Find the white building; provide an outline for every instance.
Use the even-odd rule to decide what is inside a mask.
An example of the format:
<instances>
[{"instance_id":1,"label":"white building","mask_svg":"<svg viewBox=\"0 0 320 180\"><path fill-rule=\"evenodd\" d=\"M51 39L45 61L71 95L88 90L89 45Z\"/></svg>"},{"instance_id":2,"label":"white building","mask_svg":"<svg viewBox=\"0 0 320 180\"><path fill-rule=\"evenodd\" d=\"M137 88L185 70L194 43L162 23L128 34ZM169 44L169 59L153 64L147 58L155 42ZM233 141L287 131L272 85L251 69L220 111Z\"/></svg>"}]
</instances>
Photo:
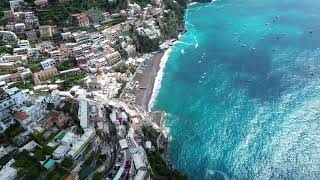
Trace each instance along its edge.
<instances>
[{"instance_id":1,"label":"white building","mask_svg":"<svg viewBox=\"0 0 320 180\"><path fill-rule=\"evenodd\" d=\"M24 31L26 28L26 27L25 23L16 23L14 26L15 31L20 32Z\"/></svg>"},{"instance_id":2,"label":"white building","mask_svg":"<svg viewBox=\"0 0 320 180\"><path fill-rule=\"evenodd\" d=\"M71 146L65 145L61 145L57 147L53 153L54 154L52 154L55 159L59 159L65 156L71 148L69 147Z\"/></svg>"},{"instance_id":3,"label":"white building","mask_svg":"<svg viewBox=\"0 0 320 180\"><path fill-rule=\"evenodd\" d=\"M7 166L6 166L2 168L0 172L0 174L1 180L13 180L17 178L17 170L11 167Z\"/></svg>"},{"instance_id":4,"label":"white building","mask_svg":"<svg viewBox=\"0 0 320 180\"><path fill-rule=\"evenodd\" d=\"M2 35L2 40L7 43L14 42L16 42L18 39L15 33L14 33L10 31L0 31L0 35Z\"/></svg>"},{"instance_id":5,"label":"white building","mask_svg":"<svg viewBox=\"0 0 320 180\"><path fill-rule=\"evenodd\" d=\"M50 58L48 59L47 59L41 62L40 63L43 69L46 70L51 68L55 66L56 65L56 61L54 59Z\"/></svg>"},{"instance_id":6,"label":"white building","mask_svg":"<svg viewBox=\"0 0 320 180\"><path fill-rule=\"evenodd\" d=\"M67 145L71 147L72 145L73 144L79 139L78 136L71 132L67 132L63 138L62 137L61 142L63 145Z\"/></svg>"},{"instance_id":7,"label":"white building","mask_svg":"<svg viewBox=\"0 0 320 180\"><path fill-rule=\"evenodd\" d=\"M0 93L0 132L4 132L10 125L14 124L14 119L12 115L13 108L14 104L14 101L7 92L2 92L4 93Z\"/></svg>"},{"instance_id":8,"label":"white building","mask_svg":"<svg viewBox=\"0 0 320 180\"><path fill-rule=\"evenodd\" d=\"M31 132L37 127L39 126L36 124L37 120L41 119L45 115L46 111L47 103L46 97L42 96L38 96L40 97L32 97L28 99L25 103L25 105L18 109L15 115L16 120L26 129Z\"/></svg>"},{"instance_id":9,"label":"white building","mask_svg":"<svg viewBox=\"0 0 320 180\"><path fill-rule=\"evenodd\" d=\"M31 48L30 44L28 40L21 40L19 43L19 47L22 48L28 48L26 49Z\"/></svg>"},{"instance_id":10,"label":"white building","mask_svg":"<svg viewBox=\"0 0 320 180\"><path fill-rule=\"evenodd\" d=\"M12 87L14 88L7 89L6 91L10 96L13 100L15 105L15 108L19 108L23 105L26 100L26 96L23 94L21 90L16 87Z\"/></svg>"},{"instance_id":11,"label":"white building","mask_svg":"<svg viewBox=\"0 0 320 180\"><path fill-rule=\"evenodd\" d=\"M21 3L25 2L23 1L25 0L11 0L10 2L9 0L10 8L12 11L18 10L21 6Z\"/></svg>"},{"instance_id":12,"label":"white building","mask_svg":"<svg viewBox=\"0 0 320 180\"><path fill-rule=\"evenodd\" d=\"M72 147L70 151L69 151L67 155L75 159L76 159L85 148L91 140L95 137L96 133L94 128L88 128L83 131L85 131L84 133L79 140L74 143Z\"/></svg>"},{"instance_id":13,"label":"white building","mask_svg":"<svg viewBox=\"0 0 320 180\"><path fill-rule=\"evenodd\" d=\"M83 128L87 128L89 123L89 117L88 110L89 106L88 102L84 99L81 99L79 106L78 115L80 117L78 117L80 121L80 126Z\"/></svg>"}]
</instances>

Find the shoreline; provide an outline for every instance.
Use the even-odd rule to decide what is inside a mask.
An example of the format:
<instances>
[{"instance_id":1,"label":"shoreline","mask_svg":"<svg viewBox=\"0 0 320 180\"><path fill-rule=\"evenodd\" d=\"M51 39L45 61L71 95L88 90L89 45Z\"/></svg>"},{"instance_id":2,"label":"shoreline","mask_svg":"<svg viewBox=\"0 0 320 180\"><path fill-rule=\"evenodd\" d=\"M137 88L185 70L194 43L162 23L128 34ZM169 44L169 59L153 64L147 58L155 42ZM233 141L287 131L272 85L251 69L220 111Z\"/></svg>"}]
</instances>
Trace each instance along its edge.
<instances>
[{"instance_id":1,"label":"shoreline","mask_svg":"<svg viewBox=\"0 0 320 180\"><path fill-rule=\"evenodd\" d=\"M138 87L133 90L133 94L135 95L135 103L138 105L147 112L148 112L148 105L151 98L155 81L155 79L160 68L160 66L161 60L164 54L164 52L163 51L159 51L151 54L153 55L147 59L137 70L141 72L136 73L135 77L134 77L133 81L139 83L139 87Z\"/></svg>"},{"instance_id":2,"label":"shoreline","mask_svg":"<svg viewBox=\"0 0 320 180\"><path fill-rule=\"evenodd\" d=\"M147 106L147 112L153 112L153 110L154 104L159 93L161 87L161 83L164 75L164 70L167 62L169 58L174 46L171 46L165 50L163 55L160 60L159 67L155 78L153 84L152 93L149 99ZM177 42L176 40L175 44Z\"/></svg>"}]
</instances>

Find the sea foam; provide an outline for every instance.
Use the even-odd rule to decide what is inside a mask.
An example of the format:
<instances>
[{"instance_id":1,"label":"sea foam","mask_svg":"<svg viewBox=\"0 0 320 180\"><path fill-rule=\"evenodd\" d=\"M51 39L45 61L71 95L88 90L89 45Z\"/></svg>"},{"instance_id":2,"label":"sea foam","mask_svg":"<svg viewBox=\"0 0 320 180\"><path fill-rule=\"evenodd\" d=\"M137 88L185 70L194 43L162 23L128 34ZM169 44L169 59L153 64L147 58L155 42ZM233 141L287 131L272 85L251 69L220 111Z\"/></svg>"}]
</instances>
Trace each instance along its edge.
<instances>
[{"instance_id":1,"label":"sea foam","mask_svg":"<svg viewBox=\"0 0 320 180\"><path fill-rule=\"evenodd\" d=\"M148 107L148 111L151 111L153 107L157 96L161 87L161 83L164 73L164 69L167 61L174 47L173 45L172 47L168 48L165 52L162 58L161 57L160 67L155 79L152 95L149 101ZM173 44L175 45L178 41L177 41Z\"/></svg>"}]
</instances>

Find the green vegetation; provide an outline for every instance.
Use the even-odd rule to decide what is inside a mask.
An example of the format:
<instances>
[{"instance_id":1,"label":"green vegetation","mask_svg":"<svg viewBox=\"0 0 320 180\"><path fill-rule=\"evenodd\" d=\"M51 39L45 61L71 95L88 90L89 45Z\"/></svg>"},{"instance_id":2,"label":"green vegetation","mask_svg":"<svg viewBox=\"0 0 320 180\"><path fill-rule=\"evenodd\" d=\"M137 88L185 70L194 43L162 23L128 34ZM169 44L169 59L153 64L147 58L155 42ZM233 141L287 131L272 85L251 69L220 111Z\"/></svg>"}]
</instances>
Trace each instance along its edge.
<instances>
[{"instance_id":1,"label":"green vegetation","mask_svg":"<svg viewBox=\"0 0 320 180\"><path fill-rule=\"evenodd\" d=\"M32 140L33 140L39 144L43 146L46 144L46 141L42 134L38 133L32 133L31 136Z\"/></svg>"},{"instance_id":2,"label":"green vegetation","mask_svg":"<svg viewBox=\"0 0 320 180\"><path fill-rule=\"evenodd\" d=\"M0 46L0 55L3 54L12 54L13 52L13 48L11 47L4 46Z\"/></svg>"},{"instance_id":3,"label":"green vegetation","mask_svg":"<svg viewBox=\"0 0 320 180\"><path fill-rule=\"evenodd\" d=\"M65 102L65 103L61 110L65 112L65 113L69 113L70 117L71 116L73 124L77 126L75 130L76 134L83 134L84 132L84 131L80 125L80 120L78 118L78 111L79 107L75 104L72 104L68 102Z\"/></svg>"},{"instance_id":4,"label":"green vegetation","mask_svg":"<svg viewBox=\"0 0 320 180\"><path fill-rule=\"evenodd\" d=\"M14 157L15 152L12 152L4 156L0 159L0 165L3 166L8 162Z\"/></svg>"},{"instance_id":5,"label":"green vegetation","mask_svg":"<svg viewBox=\"0 0 320 180\"><path fill-rule=\"evenodd\" d=\"M25 151L23 151L19 153L18 152L15 156L14 154L14 158L16 161L15 165L23 169L24 170L19 173L20 178L22 176L25 176L25 179L38 179L43 175L44 171L44 169L38 161L34 158L28 155L29 154Z\"/></svg>"},{"instance_id":6,"label":"green vegetation","mask_svg":"<svg viewBox=\"0 0 320 180\"><path fill-rule=\"evenodd\" d=\"M42 161L46 160L45 154L43 153L41 148L39 147L37 147L34 152L34 158L38 161Z\"/></svg>"},{"instance_id":7,"label":"green vegetation","mask_svg":"<svg viewBox=\"0 0 320 180\"><path fill-rule=\"evenodd\" d=\"M152 0L135 0L135 2L141 6L143 8L147 6L147 5L152 3Z\"/></svg>"},{"instance_id":8,"label":"green vegetation","mask_svg":"<svg viewBox=\"0 0 320 180\"><path fill-rule=\"evenodd\" d=\"M8 137L11 137L12 138L24 131L24 129L18 124L16 124L11 126L5 131L5 135Z\"/></svg>"},{"instance_id":9,"label":"green vegetation","mask_svg":"<svg viewBox=\"0 0 320 180\"><path fill-rule=\"evenodd\" d=\"M20 89L32 89L33 87L33 82L30 80L26 81L18 81L10 85L9 88L16 87Z\"/></svg>"},{"instance_id":10,"label":"green vegetation","mask_svg":"<svg viewBox=\"0 0 320 180\"><path fill-rule=\"evenodd\" d=\"M92 151L89 156L81 166L81 169L79 173L80 179L83 179L90 175L96 168L102 165L106 157L101 155L101 151L99 150L97 151Z\"/></svg>"},{"instance_id":11,"label":"green vegetation","mask_svg":"<svg viewBox=\"0 0 320 180\"><path fill-rule=\"evenodd\" d=\"M53 152L54 150L55 149L49 146L45 145L42 147L42 152L46 155L51 155Z\"/></svg>"},{"instance_id":12,"label":"green vegetation","mask_svg":"<svg viewBox=\"0 0 320 180\"><path fill-rule=\"evenodd\" d=\"M57 166L54 170L49 172L45 178L45 179L50 180L57 180L64 179L64 178L69 172L65 169L61 167Z\"/></svg>"},{"instance_id":13,"label":"green vegetation","mask_svg":"<svg viewBox=\"0 0 320 180\"><path fill-rule=\"evenodd\" d=\"M98 172L93 175L92 180L103 180L104 178L104 174L102 172Z\"/></svg>"},{"instance_id":14,"label":"green vegetation","mask_svg":"<svg viewBox=\"0 0 320 180\"><path fill-rule=\"evenodd\" d=\"M137 51L141 53L147 53L157 51L159 48L159 39L150 39L149 37L140 35L139 34L137 31L132 29L129 33L130 37L132 38L134 43L136 46Z\"/></svg>"},{"instance_id":15,"label":"green vegetation","mask_svg":"<svg viewBox=\"0 0 320 180\"><path fill-rule=\"evenodd\" d=\"M63 77L62 80L65 80L62 83L60 88L59 89L59 90L64 91L70 90L72 87L77 85L79 86L83 86L84 84L84 79L86 76L86 74L84 73L80 73L82 74L79 74L68 76Z\"/></svg>"},{"instance_id":16,"label":"green vegetation","mask_svg":"<svg viewBox=\"0 0 320 180\"><path fill-rule=\"evenodd\" d=\"M84 167L92 165L92 164L96 158L97 156L97 152L96 154L93 150L93 152L91 152L90 156L87 158L81 166Z\"/></svg>"},{"instance_id":17,"label":"green vegetation","mask_svg":"<svg viewBox=\"0 0 320 180\"><path fill-rule=\"evenodd\" d=\"M66 157L61 163L62 166L68 169L69 169L73 166L74 162L74 160L72 158Z\"/></svg>"},{"instance_id":18,"label":"green vegetation","mask_svg":"<svg viewBox=\"0 0 320 180\"><path fill-rule=\"evenodd\" d=\"M6 46L6 44L3 40L3 36L1 34L0 36L0 55L3 54L12 54L13 52L13 47L9 46ZM1 18L0 20L0 26L1 24Z\"/></svg>"},{"instance_id":19,"label":"green vegetation","mask_svg":"<svg viewBox=\"0 0 320 180\"><path fill-rule=\"evenodd\" d=\"M5 25L3 24L2 23L2 22L4 18L4 11L9 10L10 8L9 0L1 0L0 3L0 25Z\"/></svg>"},{"instance_id":20,"label":"green vegetation","mask_svg":"<svg viewBox=\"0 0 320 180\"><path fill-rule=\"evenodd\" d=\"M56 66L56 67L58 71L62 71L77 67L77 63L75 59L70 59L63 61L63 62Z\"/></svg>"},{"instance_id":21,"label":"green vegetation","mask_svg":"<svg viewBox=\"0 0 320 180\"><path fill-rule=\"evenodd\" d=\"M22 40L27 39L27 36L23 33L14 33L16 34L18 39Z\"/></svg>"},{"instance_id":22,"label":"green vegetation","mask_svg":"<svg viewBox=\"0 0 320 180\"><path fill-rule=\"evenodd\" d=\"M39 17L40 24L62 24L66 22L67 20L71 20L71 16L72 14L84 12L89 10L92 8L99 9L105 12L108 8L108 1L106 0L85 0L87 1L79 0L74 0L60 3L59 0L52 0L50 8L45 10L39 10L35 13Z\"/></svg>"},{"instance_id":23,"label":"green vegetation","mask_svg":"<svg viewBox=\"0 0 320 180\"><path fill-rule=\"evenodd\" d=\"M157 146L157 139L160 134L160 133L155 130L152 127L146 126L143 127L144 140L147 141L151 141L154 146Z\"/></svg>"},{"instance_id":24,"label":"green vegetation","mask_svg":"<svg viewBox=\"0 0 320 180\"><path fill-rule=\"evenodd\" d=\"M125 21L127 19L123 18L119 18L121 19L117 19L107 22L102 22L100 25L105 28L110 27L114 25L120 24L121 23Z\"/></svg>"},{"instance_id":25,"label":"green vegetation","mask_svg":"<svg viewBox=\"0 0 320 180\"><path fill-rule=\"evenodd\" d=\"M44 156L49 155L51 155L52 154L54 150L53 148L46 145L45 144L42 148L38 147L34 150L34 158L38 161L42 161L46 159L46 157Z\"/></svg>"},{"instance_id":26,"label":"green vegetation","mask_svg":"<svg viewBox=\"0 0 320 180\"><path fill-rule=\"evenodd\" d=\"M161 157L159 154L159 152L149 152L148 155L148 159L150 163L151 167L151 175L152 179L159 180L164 180L162 179L171 180L186 180L187 178L187 177L180 174L179 171L175 170L172 170L165 162Z\"/></svg>"}]
</instances>

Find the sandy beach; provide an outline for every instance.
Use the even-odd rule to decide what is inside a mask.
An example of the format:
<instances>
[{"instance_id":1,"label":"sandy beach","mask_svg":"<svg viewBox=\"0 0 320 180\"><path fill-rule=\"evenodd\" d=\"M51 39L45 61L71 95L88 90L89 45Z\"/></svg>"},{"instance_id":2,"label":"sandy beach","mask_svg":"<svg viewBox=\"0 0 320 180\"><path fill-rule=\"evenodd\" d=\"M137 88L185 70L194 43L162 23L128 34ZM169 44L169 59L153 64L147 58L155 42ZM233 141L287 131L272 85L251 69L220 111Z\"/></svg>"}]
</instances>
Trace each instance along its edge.
<instances>
[{"instance_id":1,"label":"sandy beach","mask_svg":"<svg viewBox=\"0 0 320 180\"><path fill-rule=\"evenodd\" d=\"M135 103L140 106L145 110L148 111L148 105L152 95L155 82L155 79L160 68L160 66L161 60L164 54L164 52L161 52L163 51L152 54L152 57L151 57L144 62L144 65L140 66L140 72L137 72L134 78L134 82L138 81L139 83L139 88L134 89L132 93L136 95Z\"/></svg>"}]
</instances>

